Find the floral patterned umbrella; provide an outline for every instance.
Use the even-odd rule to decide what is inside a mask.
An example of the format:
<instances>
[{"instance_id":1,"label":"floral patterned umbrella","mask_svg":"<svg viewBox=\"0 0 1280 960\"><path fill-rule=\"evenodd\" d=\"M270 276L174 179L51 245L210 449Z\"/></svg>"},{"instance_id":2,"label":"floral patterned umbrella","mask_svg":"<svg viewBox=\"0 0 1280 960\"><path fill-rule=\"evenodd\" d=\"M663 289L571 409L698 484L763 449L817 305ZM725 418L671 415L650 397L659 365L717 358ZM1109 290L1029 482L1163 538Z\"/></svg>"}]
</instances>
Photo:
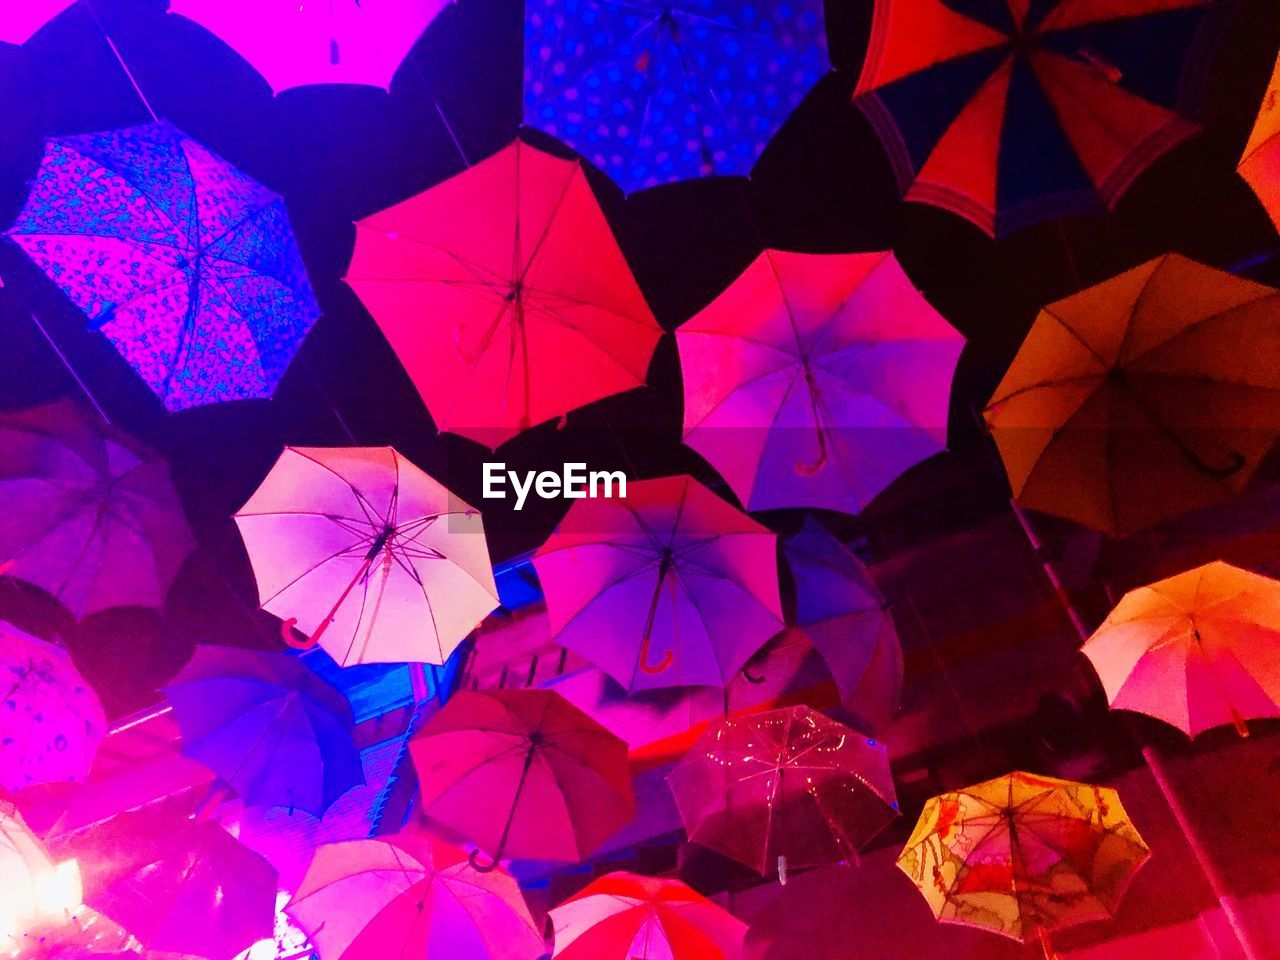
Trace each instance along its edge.
<instances>
[{"instance_id":1,"label":"floral patterned umbrella","mask_svg":"<svg viewBox=\"0 0 1280 960\"><path fill-rule=\"evenodd\" d=\"M271 396L319 311L282 199L168 123L160 123L50 140L31 192L8 235L88 317L90 328L101 331L171 411L215 402Z\"/></svg>"},{"instance_id":2,"label":"floral patterned umbrella","mask_svg":"<svg viewBox=\"0 0 1280 960\"><path fill-rule=\"evenodd\" d=\"M923 894L939 920L986 928L1024 943L1040 942L1047 958L1054 957L1049 935L1056 929L1113 915L1133 875L1148 860L1149 849L1131 823L1114 789L1016 772L963 789L931 798L897 862Z\"/></svg>"},{"instance_id":3,"label":"floral patterned umbrella","mask_svg":"<svg viewBox=\"0 0 1280 960\"><path fill-rule=\"evenodd\" d=\"M16 791L35 784L85 780L106 732L106 723L99 697L78 672L67 651L29 635L8 624L0 622L0 790Z\"/></svg>"}]
</instances>

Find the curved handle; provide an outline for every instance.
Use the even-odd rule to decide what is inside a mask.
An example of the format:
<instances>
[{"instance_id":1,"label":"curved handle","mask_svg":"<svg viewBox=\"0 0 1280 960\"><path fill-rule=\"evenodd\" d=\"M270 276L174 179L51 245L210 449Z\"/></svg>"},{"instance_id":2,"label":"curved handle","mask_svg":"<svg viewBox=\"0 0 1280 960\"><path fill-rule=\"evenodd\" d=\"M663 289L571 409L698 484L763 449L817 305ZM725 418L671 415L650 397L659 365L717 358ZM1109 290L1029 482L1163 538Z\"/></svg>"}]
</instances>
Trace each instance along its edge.
<instances>
[{"instance_id":1,"label":"curved handle","mask_svg":"<svg viewBox=\"0 0 1280 960\"><path fill-rule=\"evenodd\" d=\"M301 641L295 638L295 628L298 622L296 617L291 617L281 622L280 635L283 642L292 649L305 650L313 648L318 642L320 630L314 636L304 637Z\"/></svg>"},{"instance_id":2,"label":"curved handle","mask_svg":"<svg viewBox=\"0 0 1280 960\"><path fill-rule=\"evenodd\" d=\"M486 865L481 863L479 859L481 851L478 849L472 849L468 855L468 862L471 867L478 872L484 874L490 873L497 869L499 865L499 861L494 859Z\"/></svg>"},{"instance_id":3,"label":"curved handle","mask_svg":"<svg viewBox=\"0 0 1280 960\"><path fill-rule=\"evenodd\" d=\"M639 666L642 671L651 675L662 673L670 667L674 658L670 650L665 650L661 660L655 664L648 663L651 646L649 638L646 636L641 647L639 659Z\"/></svg>"},{"instance_id":4,"label":"curved handle","mask_svg":"<svg viewBox=\"0 0 1280 960\"><path fill-rule=\"evenodd\" d=\"M766 681L766 677L753 675L746 667L743 667L740 672L743 678L749 682L749 683L757 685L762 684Z\"/></svg>"},{"instance_id":5,"label":"curved handle","mask_svg":"<svg viewBox=\"0 0 1280 960\"><path fill-rule=\"evenodd\" d=\"M828 450L824 431L820 425L817 432L819 449L817 461L809 464L801 460L795 463L794 468L797 473L803 476L810 476L818 472L828 462Z\"/></svg>"},{"instance_id":6,"label":"curved handle","mask_svg":"<svg viewBox=\"0 0 1280 960\"><path fill-rule=\"evenodd\" d=\"M1228 479L1243 468L1247 461L1245 457L1237 451L1231 451L1229 455L1230 461L1225 467L1214 467L1205 461L1184 444L1180 444L1182 451L1194 468L1199 472L1213 479L1220 480Z\"/></svg>"}]
</instances>

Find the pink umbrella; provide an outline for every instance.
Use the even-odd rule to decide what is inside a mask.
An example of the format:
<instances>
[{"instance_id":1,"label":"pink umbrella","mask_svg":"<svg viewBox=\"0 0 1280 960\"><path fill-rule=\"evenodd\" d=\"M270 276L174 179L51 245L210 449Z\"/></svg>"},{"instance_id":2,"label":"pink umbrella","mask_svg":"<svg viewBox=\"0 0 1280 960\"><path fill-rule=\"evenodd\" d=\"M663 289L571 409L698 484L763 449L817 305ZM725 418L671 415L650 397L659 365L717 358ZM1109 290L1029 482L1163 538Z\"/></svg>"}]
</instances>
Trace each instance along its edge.
<instances>
[{"instance_id":1,"label":"pink umbrella","mask_svg":"<svg viewBox=\"0 0 1280 960\"><path fill-rule=\"evenodd\" d=\"M646 877L626 872L613 872L597 879L584 889L549 912L555 929L555 959L560 960L736 960L741 956L747 925L679 880Z\"/></svg>"},{"instance_id":2,"label":"pink umbrella","mask_svg":"<svg viewBox=\"0 0 1280 960\"><path fill-rule=\"evenodd\" d=\"M627 745L557 693L534 689L461 692L431 718L410 746L425 816L474 842L496 861L503 857L580 862L635 815Z\"/></svg>"},{"instance_id":3,"label":"pink umbrella","mask_svg":"<svg viewBox=\"0 0 1280 960\"><path fill-rule=\"evenodd\" d=\"M387 89L406 55L449 0L215 0L171 0L170 11L196 21L230 45L265 78L276 94L294 87L319 84L360 84Z\"/></svg>"},{"instance_id":4,"label":"pink umbrella","mask_svg":"<svg viewBox=\"0 0 1280 960\"><path fill-rule=\"evenodd\" d=\"M544 941L527 908L516 880L503 870L481 873L470 866L465 853L423 833L406 832L390 837L328 844L319 848L303 882L286 909L308 936L322 960L535 960L544 954Z\"/></svg>"},{"instance_id":5,"label":"pink umbrella","mask_svg":"<svg viewBox=\"0 0 1280 960\"><path fill-rule=\"evenodd\" d=\"M748 510L811 506L856 513L907 468L945 449L952 376L964 341L915 288L890 252L820 256L767 249L711 304L679 328L676 335L685 384L684 439L723 475Z\"/></svg>"},{"instance_id":6,"label":"pink umbrella","mask_svg":"<svg viewBox=\"0 0 1280 960\"><path fill-rule=\"evenodd\" d=\"M86 780L99 746L107 733L103 708L94 690L82 677L66 651L0 622L0 789L16 791L35 784Z\"/></svg>"},{"instance_id":7,"label":"pink umbrella","mask_svg":"<svg viewBox=\"0 0 1280 960\"><path fill-rule=\"evenodd\" d=\"M690 477L678 476L630 483L625 499L585 499L575 502L533 561L544 591L551 628L557 642L595 663L630 690L687 685L724 686L765 642L783 628L776 555L776 536Z\"/></svg>"},{"instance_id":8,"label":"pink umbrella","mask_svg":"<svg viewBox=\"0 0 1280 960\"><path fill-rule=\"evenodd\" d=\"M7 508L0 512L0 572L30 582L52 593L78 617L117 605L161 606L167 590L194 544L166 463L159 456L68 399L0 417L0 500Z\"/></svg>"},{"instance_id":9,"label":"pink umbrella","mask_svg":"<svg viewBox=\"0 0 1280 960\"><path fill-rule=\"evenodd\" d=\"M449 180L359 222L355 250L346 279L378 323L424 399L437 427L494 448L522 431L607 396L642 386L661 331L637 284L579 162L557 158L518 141Z\"/></svg>"},{"instance_id":10,"label":"pink umbrella","mask_svg":"<svg viewBox=\"0 0 1280 960\"><path fill-rule=\"evenodd\" d=\"M72 4L76 0L14 0L0 7L0 42L15 44L23 44L52 19Z\"/></svg>"},{"instance_id":11,"label":"pink umbrella","mask_svg":"<svg viewBox=\"0 0 1280 960\"><path fill-rule=\"evenodd\" d=\"M311 634L306 645L318 643L341 665L377 662L424 662L442 665L465 636L499 604L481 515L392 448L302 448L288 447L255 493L234 517L253 565L263 608Z\"/></svg>"}]
</instances>

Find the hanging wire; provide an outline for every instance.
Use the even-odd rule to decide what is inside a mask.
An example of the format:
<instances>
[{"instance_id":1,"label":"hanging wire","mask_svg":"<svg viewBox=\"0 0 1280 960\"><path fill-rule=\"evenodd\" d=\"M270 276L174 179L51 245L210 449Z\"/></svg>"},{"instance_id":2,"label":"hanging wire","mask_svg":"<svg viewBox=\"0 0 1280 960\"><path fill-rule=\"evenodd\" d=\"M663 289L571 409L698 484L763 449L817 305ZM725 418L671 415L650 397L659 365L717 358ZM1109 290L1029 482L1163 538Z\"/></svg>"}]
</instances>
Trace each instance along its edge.
<instances>
[{"instance_id":1,"label":"hanging wire","mask_svg":"<svg viewBox=\"0 0 1280 960\"><path fill-rule=\"evenodd\" d=\"M159 118L151 103L143 91L135 76L123 57L103 22L94 8L92 0L82 0L82 5L98 29L134 90L140 101L151 117L153 122L159 122Z\"/></svg>"}]
</instances>

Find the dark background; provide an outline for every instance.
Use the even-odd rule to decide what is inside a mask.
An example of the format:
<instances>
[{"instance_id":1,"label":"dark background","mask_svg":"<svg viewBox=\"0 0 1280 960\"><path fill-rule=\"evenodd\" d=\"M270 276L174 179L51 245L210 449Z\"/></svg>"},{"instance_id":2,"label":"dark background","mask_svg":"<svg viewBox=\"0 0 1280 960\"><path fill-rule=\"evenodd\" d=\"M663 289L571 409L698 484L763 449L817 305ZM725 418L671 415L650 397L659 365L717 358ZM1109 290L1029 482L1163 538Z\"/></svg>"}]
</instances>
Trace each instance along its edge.
<instances>
[{"instance_id":1,"label":"dark background","mask_svg":"<svg viewBox=\"0 0 1280 960\"><path fill-rule=\"evenodd\" d=\"M165 611L109 610L75 625L46 596L11 582L0 590L0 616L41 634L63 636L116 714L142 705L197 642L273 644L274 620L255 611L252 577L229 516L250 494L285 445L394 445L473 504L480 504L480 466L489 453L470 441L436 433L428 413L371 318L340 279L351 255L355 221L463 170L442 113L472 163L511 142L520 125L522 5L518 0L464 0L445 9L399 72L390 92L354 87L305 87L273 97L267 84L226 45L189 20L166 14L164 0L93 0L92 12L111 35L157 113L285 197L323 313L272 400L221 404L169 415L102 336L85 331L82 315L10 243L0 244L0 408L15 409L79 391L30 319L35 311L113 421L168 456L200 547L178 581ZM1206 93L1203 134L1166 155L1140 178L1111 216L1042 224L995 242L953 214L902 202L879 142L849 98L866 41L871 0L828 0L827 17L833 71L817 86L765 152L751 177L689 181L625 197L594 170L592 182L660 324L670 331L713 298L765 245L814 252L892 249L925 295L968 339L953 392L952 452L911 470L859 518L827 517L847 538L873 522L908 542L914 526L952 524L1004 506L1008 488L973 421L1042 305L1170 250L1271 283L1280 283L1277 234L1235 168L1280 44L1280 8L1271 0L1245 0L1223 7L1223 38ZM95 18L82 0L22 48L0 46L0 225L10 224L38 167L44 138L148 122L150 118L114 57ZM496 455L514 469L548 469L576 460L646 478L686 470L715 483L706 463L680 444L680 381L673 339L668 336L659 346L646 387L570 414L565 430L546 423L508 443ZM482 504L495 562L533 549L549 534L565 504L532 501L517 515L506 501ZM980 481L941 502L930 498L950 458L977 462ZM763 517L782 532L798 527L799 513Z\"/></svg>"}]
</instances>

